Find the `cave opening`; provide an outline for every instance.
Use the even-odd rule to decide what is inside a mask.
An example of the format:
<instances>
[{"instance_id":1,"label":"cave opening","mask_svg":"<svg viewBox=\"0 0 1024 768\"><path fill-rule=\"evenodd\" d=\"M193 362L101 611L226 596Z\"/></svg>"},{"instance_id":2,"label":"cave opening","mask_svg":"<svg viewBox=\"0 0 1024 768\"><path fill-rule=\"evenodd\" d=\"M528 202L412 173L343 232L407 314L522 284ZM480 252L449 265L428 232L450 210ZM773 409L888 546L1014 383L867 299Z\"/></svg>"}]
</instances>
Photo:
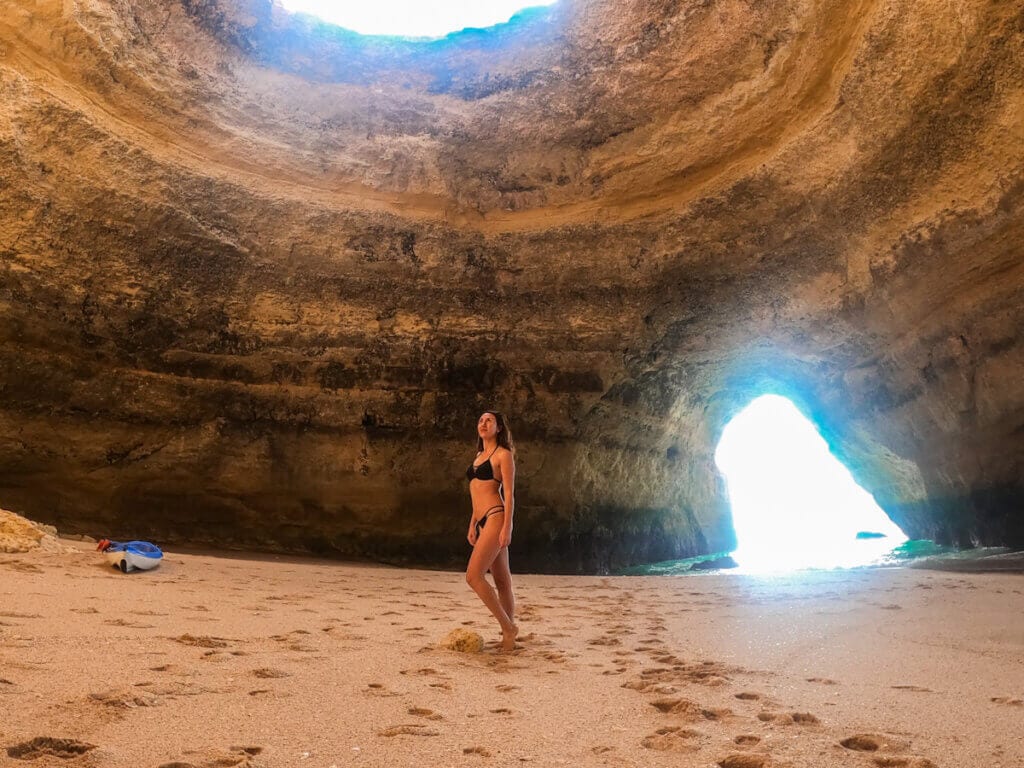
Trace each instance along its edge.
<instances>
[{"instance_id":1,"label":"cave opening","mask_svg":"<svg viewBox=\"0 0 1024 768\"><path fill-rule=\"evenodd\" d=\"M828 445L814 426L789 399L778 395L764 395L752 401L725 425L714 459L726 480L738 545L732 556L742 570L754 572L844 568L872 564L908 540L906 535L884 512L869 493L858 485L847 468L830 451Z\"/></svg>"},{"instance_id":2,"label":"cave opening","mask_svg":"<svg viewBox=\"0 0 1024 768\"><path fill-rule=\"evenodd\" d=\"M433 40L467 29L483 29L510 21L515 15L531 9L552 5L556 0L497 0L484 3L467 0L449 0L437 3L424 3L420 0L376 0L372 3L338 3L333 0L277 0L285 10L309 15L351 31L364 35Z\"/></svg>"}]
</instances>

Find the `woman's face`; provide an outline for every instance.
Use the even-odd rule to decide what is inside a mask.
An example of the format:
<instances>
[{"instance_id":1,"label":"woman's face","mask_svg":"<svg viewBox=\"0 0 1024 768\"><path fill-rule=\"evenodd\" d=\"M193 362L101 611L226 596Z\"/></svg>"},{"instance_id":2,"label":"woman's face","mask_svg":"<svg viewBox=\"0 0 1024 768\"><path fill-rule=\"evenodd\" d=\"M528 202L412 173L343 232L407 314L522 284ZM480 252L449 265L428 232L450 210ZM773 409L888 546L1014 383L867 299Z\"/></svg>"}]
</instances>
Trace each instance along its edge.
<instances>
[{"instance_id":1,"label":"woman's face","mask_svg":"<svg viewBox=\"0 0 1024 768\"><path fill-rule=\"evenodd\" d=\"M494 439L498 433L498 429L497 420L494 414L485 412L479 417L478 424L478 433L481 438L488 439Z\"/></svg>"}]
</instances>

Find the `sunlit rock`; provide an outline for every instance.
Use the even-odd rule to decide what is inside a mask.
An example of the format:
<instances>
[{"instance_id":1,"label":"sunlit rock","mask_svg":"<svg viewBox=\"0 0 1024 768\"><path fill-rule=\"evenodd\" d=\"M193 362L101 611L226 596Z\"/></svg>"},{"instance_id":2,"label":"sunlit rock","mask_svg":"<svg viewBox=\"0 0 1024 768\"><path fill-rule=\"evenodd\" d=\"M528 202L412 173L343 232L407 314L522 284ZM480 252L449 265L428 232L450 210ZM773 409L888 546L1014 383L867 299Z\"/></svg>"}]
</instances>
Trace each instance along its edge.
<instances>
[{"instance_id":1,"label":"sunlit rock","mask_svg":"<svg viewBox=\"0 0 1024 768\"><path fill-rule=\"evenodd\" d=\"M57 537L57 530L52 526L34 522L12 512L0 508L0 553L24 553L34 551L54 553L76 551L67 545L61 543Z\"/></svg>"}]
</instances>

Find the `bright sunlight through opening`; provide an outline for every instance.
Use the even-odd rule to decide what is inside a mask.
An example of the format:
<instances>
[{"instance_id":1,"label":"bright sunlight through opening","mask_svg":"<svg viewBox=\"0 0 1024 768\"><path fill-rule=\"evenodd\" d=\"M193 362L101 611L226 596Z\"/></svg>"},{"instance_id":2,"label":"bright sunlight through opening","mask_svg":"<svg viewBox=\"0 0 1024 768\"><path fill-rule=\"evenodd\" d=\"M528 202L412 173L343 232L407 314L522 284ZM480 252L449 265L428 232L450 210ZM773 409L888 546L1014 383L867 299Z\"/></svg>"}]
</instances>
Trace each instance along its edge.
<instances>
[{"instance_id":1,"label":"bright sunlight through opening","mask_svg":"<svg viewBox=\"0 0 1024 768\"><path fill-rule=\"evenodd\" d=\"M814 427L787 398L767 394L754 400L726 426L715 456L718 467L726 477L738 547L733 556L741 569L748 572L783 571L811 568L827 569L871 564L908 539L895 525L867 492L858 486L848 470L831 454L826 443Z\"/></svg>"},{"instance_id":2,"label":"bright sunlight through opening","mask_svg":"<svg viewBox=\"0 0 1024 768\"><path fill-rule=\"evenodd\" d=\"M521 0L448 0L444 2L425 2L421 0L373 0L369 2L340 2L336 0L280 0L283 7L289 11L309 14L346 29L366 35L378 35L417 38L437 38L468 28L484 28L508 21L516 13L526 8L551 5L556 0L534 0L528 3Z\"/></svg>"}]
</instances>

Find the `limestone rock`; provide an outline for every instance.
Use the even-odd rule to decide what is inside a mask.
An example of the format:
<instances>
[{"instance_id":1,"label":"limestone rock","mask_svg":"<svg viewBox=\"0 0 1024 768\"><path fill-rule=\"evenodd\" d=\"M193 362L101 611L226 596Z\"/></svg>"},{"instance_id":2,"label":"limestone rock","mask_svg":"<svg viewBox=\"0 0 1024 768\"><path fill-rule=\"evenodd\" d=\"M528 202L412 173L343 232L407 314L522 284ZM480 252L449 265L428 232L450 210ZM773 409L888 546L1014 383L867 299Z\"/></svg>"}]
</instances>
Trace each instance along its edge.
<instances>
[{"instance_id":1,"label":"limestone rock","mask_svg":"<svg viewBox=\"0 0 1024 768\"><path fill-rule=\"evenodd\" d=\"M32 551L41 551L54 553L78 551L61 543L58 539L56 530L53 526L36 523L10 511L0 509L0 552L7 553L22 553Z\"/></svg>"},{"instance_id":2,"label":"limestone rock","mask_svg":"<svg viewBox=\"0 0 1024 768\"><path fill-rule=\"evenodd\" d=\"M597 570L732 549L734 539L723 482L712 457L729 417L765 391L788 395L821 427L833 450L909 535L948 543L1024 545L1024 259L1024 9L1015 2L915 0L564 2L489 31L466 31L433 44L372 40L290 15L268 0L42 0L7 3L0 11L0 499L69 533L118 529L139 537L442 565L465 563L466 488L459 475L473 454L475 419L485 407L508 411L520 445L514 550L515 567L551 571Z\"/></svg>"}]
</instances>

